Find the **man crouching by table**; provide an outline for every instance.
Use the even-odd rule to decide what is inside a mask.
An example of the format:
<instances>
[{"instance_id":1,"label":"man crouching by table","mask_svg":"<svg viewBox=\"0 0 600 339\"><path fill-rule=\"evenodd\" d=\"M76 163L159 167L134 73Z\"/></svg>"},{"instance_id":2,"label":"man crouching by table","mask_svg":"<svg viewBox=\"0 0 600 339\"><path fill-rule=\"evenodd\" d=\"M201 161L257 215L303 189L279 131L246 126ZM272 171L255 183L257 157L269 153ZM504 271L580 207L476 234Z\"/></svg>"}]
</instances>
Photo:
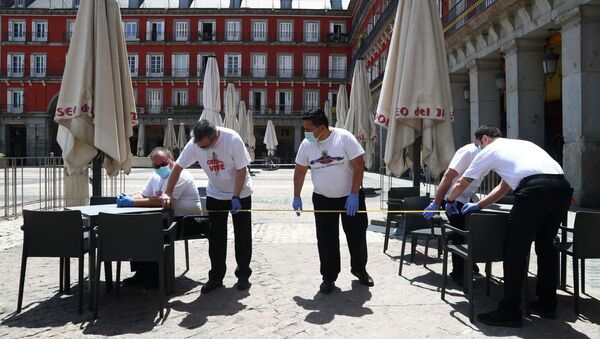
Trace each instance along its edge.
<instances>
[{"instance_id":1,"label":"man crouching by table","mask_svg":"<svg viewBox=\"0 0 600 339\"><path fill-rule=\"evenodd\" d=\"M150 156L154 172L150 177L141 192L130 195L123 193L117 198L117 207L162 207L162 202L160 198L165 191L168 178L175 163L171 152L165 148L157 147L151 152ZM183 170L174 188L172 205L175 218L177 219L188 214L194 214L195 210L201 211L201 204L196 185L192 176L187 170ZM134 276L123 280L125 286L143 285L147 288L158 286L158 267L157 263L138 262L131 262L131 270L136 272Z\"/></svg>"}]
</instances>

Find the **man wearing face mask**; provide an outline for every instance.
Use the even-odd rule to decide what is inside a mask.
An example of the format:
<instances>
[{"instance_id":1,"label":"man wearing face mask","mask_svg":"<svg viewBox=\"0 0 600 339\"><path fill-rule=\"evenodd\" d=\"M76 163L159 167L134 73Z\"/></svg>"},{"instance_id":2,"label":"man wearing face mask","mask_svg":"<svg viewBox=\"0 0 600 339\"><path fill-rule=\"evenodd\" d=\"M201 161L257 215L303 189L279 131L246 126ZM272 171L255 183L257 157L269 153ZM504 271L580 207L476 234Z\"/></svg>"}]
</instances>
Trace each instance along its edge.
<instances>
[{"instance_id":1,"label":"man wearing face mask","mask_svg":"<svg viewBox=\"0 0 600 339\"><path fill-rule=\"evenodd\" d=\"M315 210L345 210L345 213L338 213L315 212L315 218L319 257L321 262L320 269L323 279L319 289L321 293L328 294L333 291L340 269L339 234L339 220L341 214L342 224L347 240L351 258L351 273L356 276L362 285L373 286L373 280L366 271L367 253L366 231L368 224L367 214L358 210L366 211L365 197L361 187L364 171L363 149L355 137L347 130L329 127L328 119L322 109L313 109L302 117L306 137L300 145L295 161L293 207L299 216L302 209L301 191L307 171L311 168L311 177L314 188L312 199Z\"/></svg>"},{"instance_id":2,"label":"man wearing face mask","mask_svg":"<svg viewBox=\"0 0 600 339\"><path fill-rule=\"evenodd\" d=\"M572 193L569 182L564 178L562 167L540 147L528 141L502 138L486 128L479 128L475 134L477 143L481 145L482 149L455 185L447 200L449 204L456 204L455 199L475 180L481 179L492 169L503 179L488 195L477 203L468 203L460 210L463 214L478 211L497 201L512 188L516 199L511 210L504 245L504 297L496 311L478 315L478 321L494 326L520 327L522 323L522 314L519 307L521 302L521 291L526 274L526 260L534 237L538 264L537 284L536 292L538 299L530 304L532 310L543 317L556 318L556 250L553 245L559 225L568 211Z\"/></svg>"},{"instance_id":3,"label":"man wearing face mask","mask_svg":"<svg viewBox=\"0 0 600 339\"><path fill-rule=\"evenodd\" d=\"M476 136L476 141L466 145L457 150L450 163L438 187L434 200L425 210L439 210L450 193L450 189L463 174L481 149ZM473 194L476 192L480 185L482 179L477 179L472 181L462 194L455 199L455 203L449 203L447 213L446 213L451 225L459 229L464 229L465 221L465 216L459 212L463 205L469 203ZM460 256L453 254L452 259L452 263L453 269L450 275L455 282L461 287L463 283L464 261ZM464 237L457 234L453 234L447 238L455 244L460 244L464 242ZM481 126L480 129L486 128L494 135L501 136L501 132L498 128L490 126ZM433 218L434 212L423 213L425 219L429 219ZM474 265L473 272L479 272L477 265Z\"/></svg>"},{"instance_id":4,"label":"man wearing face mask","mask_svg":"<svg viewBox=\"0 0 600 339\"><path fill-rule=\"evenodd\" d=\"M147 182L141 192L130 195L123 193L117 198L117 207L162 207L161 197L165 191L167 184L167 180L175 164L173 160L173 154L168 150L161 147L157 147L151 152L150 156L154 172ZM201 211L201 204L195 182L191 174L187 170L182 172L173 191L173 202L174 216L177 219L188 214L194 214L194 210ZM135 276L123 280L124 285L129 286L140 283L144 283L149 287L158 285L158 265L154 263L136 262L132 262L132 271L136 271Z\"/></svg>"},{"instance_id":5,"label":"man wearing face mask","mask_svg":"<svg viewBox=\"0 0 600 339\"><path fill-rule=\"evenodd\" d=\"M250 288L249 277L253 271L249 267L252 251L251 216L251 198L252 190L251 181L247 168L251 161L250 157L240 136L233 130L222 127L217 127L208 120L199 120L193 128L194 137L189 141L180 154L168 180L167 186L161 199L165 207L169 206L174 196L175 184L184 168L188 167L198 161L208 177L207 196L206 204L211 225L211 231L209 237L209 254L211 262L211 268L208 281L201 289L201 293L208 293L223 286L223 280L226 270L227 230L228 209L232 215L235 238L235 255L237 266L235 273L238 279L236 287L241 291Z\"/></svg>"}]
</instances>

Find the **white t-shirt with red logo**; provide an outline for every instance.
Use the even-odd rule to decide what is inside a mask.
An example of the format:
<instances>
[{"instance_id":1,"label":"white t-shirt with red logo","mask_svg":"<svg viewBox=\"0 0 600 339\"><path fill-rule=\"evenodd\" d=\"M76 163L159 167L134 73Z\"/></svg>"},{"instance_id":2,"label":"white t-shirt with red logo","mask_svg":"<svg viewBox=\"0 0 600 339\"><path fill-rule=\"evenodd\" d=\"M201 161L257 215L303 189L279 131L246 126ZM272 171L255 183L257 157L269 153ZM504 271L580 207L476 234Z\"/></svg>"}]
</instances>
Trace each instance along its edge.
<instances>
[{"instance_id":1,"label":"white t-shirt with red logo","mask_svg":"<svg viewBox=\"0 0 600 339\"><path fill-rule=\"evenodd\" d=\"M192 175L187 170L183 170L178 181L173 191L173 207L175 216L183 216L191 214L197 214L202 208L197 188ZM144 197L161 197L166 188L168 178L163 178L154 172L141 192Z\"/></svg>"},{"instance_id":2,"label":"white t-shirt with red logo","mask_svg":"<svg viewBox=\"0 0 600 339\"><path fill-rule=\"evenodd\" d=\"M458 174L458 176L454 178L450 187L452 188L458 179L462 176L478 153L477 147L472 142L462 147L457 151L452 159L448 168L455 170ZM455 199L465 204L471 200L471 196L476 192L480 185L482 178L475 178L464 191L461 195ZM450 195L451 189L446 194L445 199Z\"/></svg>"},{"instance_id":3,"label":"white t-shirt with red logo","mask_svg":"<svg viewBox=\"0 0 600 339\"><path fill-rule=\"evenodd\" d=\"M314 188L314 192L329 198L338 198L348 196L351 192L352 186L353 168L350 163L350 161L364 154L364 151L356 138L348 130L337 128L332 128L331 133L327 139L315 142L314 143L304 139L299 148L295 161L298 165L307 166L311 169L311 176Z\"/></svg>"},{"instance_id":4,"label":"white t-shirt with red logo","mask_svg":"<svg viewBox=\"0 0 600 339\"><path fill-rule=\"evenodd\" d=\"M180 154L176 162L180 167L185 168L189 167L197 161L206 173L209 180L207 188L207 196L220 200L231 200L233 195L237 170L247 167L250 163L251 159L239 134L233 130L222 127L217 127L220 135L216 143L211 148L203 149L198 146L194 143L194 139L190 140ZM244 198L252 195L252 185L249 172L247 171L244 185L239 198Z\"/></svg>"}]
</instances>

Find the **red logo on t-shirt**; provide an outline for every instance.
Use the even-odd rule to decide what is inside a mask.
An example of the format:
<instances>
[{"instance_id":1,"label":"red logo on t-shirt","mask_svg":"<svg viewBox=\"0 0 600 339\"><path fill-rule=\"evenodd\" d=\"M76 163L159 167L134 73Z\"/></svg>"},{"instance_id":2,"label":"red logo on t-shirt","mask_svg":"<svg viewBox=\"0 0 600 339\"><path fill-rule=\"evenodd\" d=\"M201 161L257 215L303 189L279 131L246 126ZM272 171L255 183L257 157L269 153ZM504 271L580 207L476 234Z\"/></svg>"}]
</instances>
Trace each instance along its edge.
<instances>
[{"instance_id":1,"label":"red logo on t-shirt","mask_svg":"<svg viewBox=\"0 0 600 339\"><path fill-rule=\"evenodd\" d=\"M225 169L224 162L218 159L217 154L213 152L213 154L212 159L208 159L207 162L208 167L211 172L215 172L216 175L220 171L224 171Z\"/></svg>"}]
</instances>

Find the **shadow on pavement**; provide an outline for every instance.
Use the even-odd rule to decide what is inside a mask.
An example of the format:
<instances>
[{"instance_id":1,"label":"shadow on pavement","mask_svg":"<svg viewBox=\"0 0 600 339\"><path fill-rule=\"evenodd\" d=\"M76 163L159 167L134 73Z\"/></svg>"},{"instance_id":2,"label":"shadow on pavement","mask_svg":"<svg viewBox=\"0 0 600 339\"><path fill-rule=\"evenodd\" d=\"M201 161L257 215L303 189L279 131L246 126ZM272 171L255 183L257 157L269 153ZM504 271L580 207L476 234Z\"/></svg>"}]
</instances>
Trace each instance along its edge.
<instances>
[{"instance_id":1,"label":"shadow on pavement","mask_svg":"<svg viewBox=\"0 0 600 339\"><path fill-rule=\"evenodd\" d=\"M353 317L360 317L374 313L370 308L364 307L364 303L371 299L372 295L368 287L361 285L357 280L352 281L351 290L346 291L342 291L337 287L330 295L324 295L319 292L311 299L306 299L299 296L293 297L294 301L300 306L307 310L313 311L306 316L305 321L313 324L317 324L321 325L329 323L333 320L336 315L341 315Z\"/></svg>"}]
</instances>

